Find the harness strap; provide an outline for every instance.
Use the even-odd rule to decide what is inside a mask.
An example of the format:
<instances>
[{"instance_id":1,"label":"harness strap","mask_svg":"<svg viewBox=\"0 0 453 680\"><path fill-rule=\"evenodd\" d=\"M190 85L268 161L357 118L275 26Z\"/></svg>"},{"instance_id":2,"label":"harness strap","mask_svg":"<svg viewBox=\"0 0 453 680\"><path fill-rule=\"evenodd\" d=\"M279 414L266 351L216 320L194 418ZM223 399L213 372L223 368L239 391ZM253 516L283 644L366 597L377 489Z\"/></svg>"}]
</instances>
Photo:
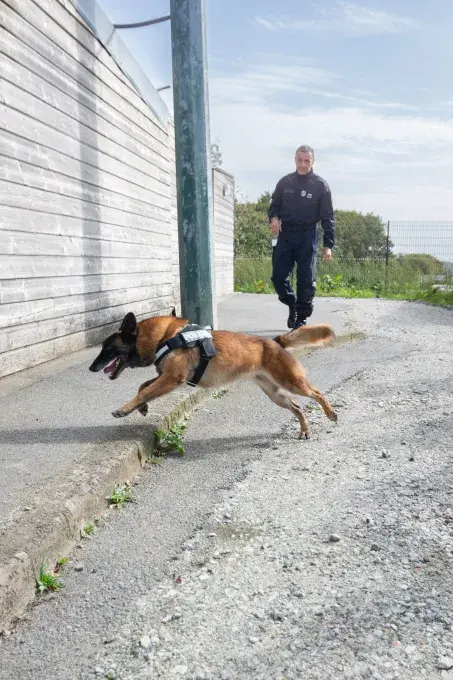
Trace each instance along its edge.
<instances>
[{"instance_id":1,"label":"harness strap","mask_svg":"<svg viewBox=\"0 0 453 680\"><path fill-rule=\"evenodd\" d=\"M200 348L200 360L198 366L197 366L191 379L187 380L187 384L190 386L197 386L203 376L211 358L216 355L216 351L212 342L212 336L209 337L199 341L198 344Z\"/></svg>"},{"instance_id":2,"label":"harness strap","mask_svg":"<svg viewBox=\"0 0 453 680\"><path fill-rule=\"evenodd\" d=\"M211 358L215 357L216 353L212 340L212 336L208 327L203 328L194 324L189 324L182 329L182 331L172 338L162 343L157 347L156 356L154 363L156 367L165 356L175 349L198 347L200 348L200 361L191 378L186 382L190 386L196 386L202 378Z\"/></svg>"},{"instance_id":3,"label":"harness strap","mask_svg":"<svg viewBox=\"0 0 453 680\"><path fill-rule=\"evenodd\" d=\"M165 342L160 344L157 349L155 363L156 367L160 361L169 353L173 350L181 348L187 346L181 334L177 334L177 335Z\"/></svg>"}]
</instances>

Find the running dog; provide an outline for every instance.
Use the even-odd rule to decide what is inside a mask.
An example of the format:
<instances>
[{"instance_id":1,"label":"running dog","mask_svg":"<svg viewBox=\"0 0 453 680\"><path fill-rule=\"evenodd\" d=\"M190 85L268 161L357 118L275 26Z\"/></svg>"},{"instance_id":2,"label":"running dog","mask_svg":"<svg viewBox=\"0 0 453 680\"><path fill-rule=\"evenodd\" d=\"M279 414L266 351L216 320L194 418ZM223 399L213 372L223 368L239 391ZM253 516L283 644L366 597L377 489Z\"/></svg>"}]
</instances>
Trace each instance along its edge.
<instances>
[{"instance_id":1,"label":"running dog","mask_svg":"<svg viewBox=\"0 0 453 680\"><path fill-rule=\"evenodd\" d=\"M293 413L300 423L300 437L308 439L310 435L308 422L301 406L291 395L296 395L310 398L319 402L329 420L337 422L337 415L324 395L309 382L300 363L287 351L309 345L327 345L336 337L333 328L326 324L304 326L271 339L231 331L211 331L212 341L215 350L199 382L200 387L209 389L240 379L253 380L273 402ZM187 319L177 317L174 309L171 315L152 317L138 322L132 311L125 315L118 331L106 338L99 354L88 369L94 372L104 370L112 380L117 379L124 369L151 366L155 361L159 348L179 334L189 323ZM117 418L125 417L137 409L143 416L148 412L147 402L164 395L188 383L199 367L203 349L197 345L169 350L157 366L158 376L141 384L135 397L111 414Z\"/></svg>"}]
</instances>

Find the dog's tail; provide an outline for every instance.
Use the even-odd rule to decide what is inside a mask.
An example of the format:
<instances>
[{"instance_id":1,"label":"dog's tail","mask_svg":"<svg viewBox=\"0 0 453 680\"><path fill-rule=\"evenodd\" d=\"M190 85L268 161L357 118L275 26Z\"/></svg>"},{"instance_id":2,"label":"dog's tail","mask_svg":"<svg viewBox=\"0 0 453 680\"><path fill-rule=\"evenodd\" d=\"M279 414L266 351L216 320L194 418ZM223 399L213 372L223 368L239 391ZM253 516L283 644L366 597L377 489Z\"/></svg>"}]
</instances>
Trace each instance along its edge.
<instances>
[{"instance_id":1,"label":"dog's tail","mask_svg":"<svg viewBox=\"0 0 453 680\"><path fill-rule=\"evenodd\" d=\"M335 339L335 331L329 324L315 324L300 327L289 332L278 336L272 339L282 347L286 349L298 348L307 345L323 345L327 344Z\"/></svg>"}]
</instances>

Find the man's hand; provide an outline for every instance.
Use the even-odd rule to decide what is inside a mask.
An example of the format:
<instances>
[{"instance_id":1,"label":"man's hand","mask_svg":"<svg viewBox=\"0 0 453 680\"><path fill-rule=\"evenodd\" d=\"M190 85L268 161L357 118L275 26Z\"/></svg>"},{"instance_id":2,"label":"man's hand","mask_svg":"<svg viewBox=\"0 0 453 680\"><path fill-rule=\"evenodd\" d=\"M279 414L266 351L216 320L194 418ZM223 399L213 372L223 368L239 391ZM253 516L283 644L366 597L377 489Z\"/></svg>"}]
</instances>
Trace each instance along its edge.
<instances>
[{"instance_id":1,"label":"man's hand","mask_svg":"<svg viewBox=\"0 0 453 680\"><path fill-rule=\"evenodd\" d=\"M279 219L280 218L274 217L271 219L270 226L271 230L274 237L278 237L279 234L281 230L281 223Z\"/></svg>"},{"instance_id":2,"label":"man's hand","mask_svg":"<svg viewBox=\"0 0 453 680\"><path fill-rule=\"evenodd\" d=\"M332 252L330 248L324 247L323 246L322 253L322 258L324 261L328 261L332 260Z\"/></svg>"}]
</instances>

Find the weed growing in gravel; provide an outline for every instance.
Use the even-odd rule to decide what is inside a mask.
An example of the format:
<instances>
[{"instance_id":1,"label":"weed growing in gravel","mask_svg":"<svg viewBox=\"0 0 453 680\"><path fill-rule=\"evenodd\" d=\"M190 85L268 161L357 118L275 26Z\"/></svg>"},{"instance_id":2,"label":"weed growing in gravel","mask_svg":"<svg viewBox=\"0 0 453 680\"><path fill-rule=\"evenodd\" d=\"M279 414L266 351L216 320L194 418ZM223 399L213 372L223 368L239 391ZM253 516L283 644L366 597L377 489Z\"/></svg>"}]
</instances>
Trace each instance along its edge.
<instances>
[{"instance_id":1,"label":"weed growing in gravel","mask_svg":"<svg viewBox=\"0 0 453 680\"><path fill-rule=\"evenodd\" d=\"M94 532L94 524L90 523L88 524L87 524L82 533L83 536L89 536L93 534Z\"/></svg>"},{"instance_id":2,"label":"weed growing in gravel","mask_svg":"<svg viewBox=\"0 0 453 680\"><path fill-rule=\"evenodd\" d=\"M214 392L212 396L216 399L220 398L227 393L227 389L223 388Z\"/></svg>"},{"instance_id":3,"label":"weed growing in gravel","mask_svg":"<svg viewBox=\"0 0 453 680\"><path fill-rule=\"evenodd\" d=\"M149 457L145 460L150 464L155 465L161 465L163 461L161 456L151 456L153 457Z\"/></svg>"},{"instance_id":4,"label":"weed growing in gravel","mask_svg":"<svg viewBox=\"0 0 453 680\"><path fill-rule=\"evenodd\" d=\"M57 560L57 571L67 564L70 561L68 557L62 557Z\"/></svg>"},{"instance_id":5,"label":"weed growing in gravel","mask_svg":"<svg viewBox=\"0 0 453 680\"><path fill-rule=\"evenodd\" d=\"M113 491L111 495L107 497L107 499L111 505L114 505L118 507L122 507L126 502L135 502L135 498L131 488L127 483L123 485L115 484Z\"/></svg>"},{"instance_id":6,"label":"weed growing in gravel","mask_svg":"<svg viewBox=\"0 0 453 680\"><path fill-rule=\"evenodd\" d=\"M310 411L317 411L321 410L319 406L316 404L312 402L308 402L305 406L306 409Z\"/></svg>"},{"instance_id":7,"label":"weed growing in gravel","mask_svg":"<svg viewBox=\"0 0 453 680\"><path fill-rule=\"evenodd\" d=\"M40 573L37 582L37 592L42 593L48 591L57 591L63 588L64 584L58 576L51 570L46 570L44 564L42 564L40 569Z\"/></svg>"},{"instance_id":8,"label":"weed growing in gravel","mask_svg":"<svg viewBox=\"0 0 453 680\"><path fill-rule=\"evenodd\" d=\"M175 423L169 430L157 429L155 433L155 448L158 455L175 452L183 455L185 451L183 443L183 439L184 433L187 427L187 422Z\"/></svg>"}]
</instances>

